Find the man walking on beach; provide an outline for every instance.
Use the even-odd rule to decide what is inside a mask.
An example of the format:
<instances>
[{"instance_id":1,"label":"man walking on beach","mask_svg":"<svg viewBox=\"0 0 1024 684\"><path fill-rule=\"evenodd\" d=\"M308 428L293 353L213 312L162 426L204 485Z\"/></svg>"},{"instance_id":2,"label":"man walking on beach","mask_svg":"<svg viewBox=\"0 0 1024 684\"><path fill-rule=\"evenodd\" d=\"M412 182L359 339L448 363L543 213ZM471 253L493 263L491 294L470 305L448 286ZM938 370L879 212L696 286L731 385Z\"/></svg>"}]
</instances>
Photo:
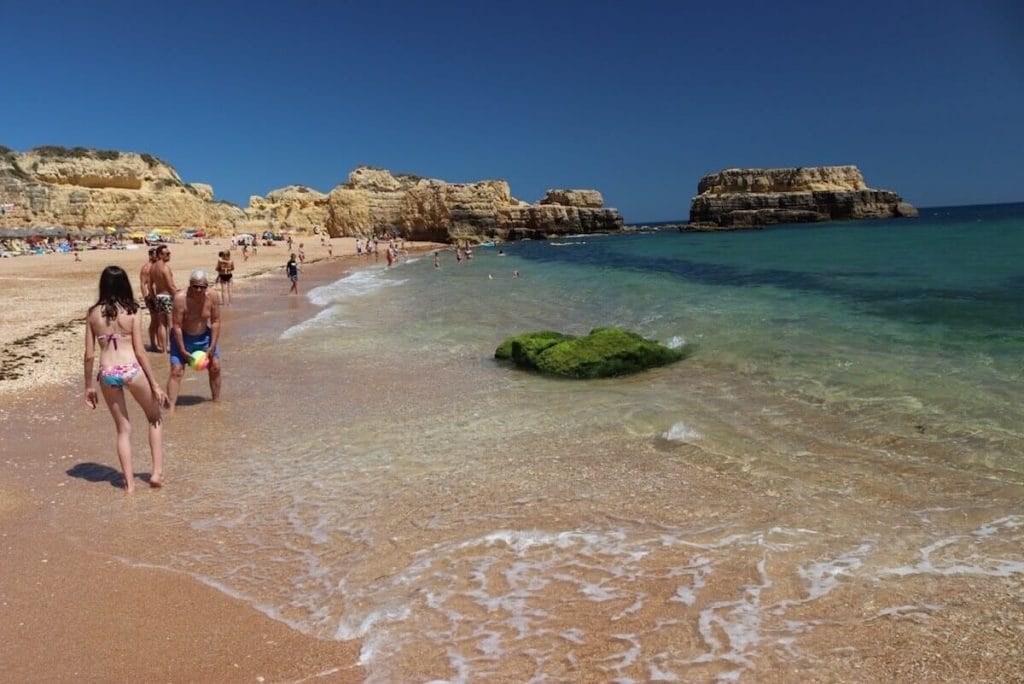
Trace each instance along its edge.
<instances>
[{"instance_id":1,"label":"man walking on beach","mask_svg":"<svg viewBox=\"0 0 1024 684\"><path fill-rule=\"evenodd\" d=\"M171 372L167 385L167 394L170 405L169 413L173 414L185 366L193 352L204 351L209 355L209 382L213 401L219 401L221 386L221 368L218 345L220 333L220 302L217 293L209 287L208 276L204 270L196 270L191 273L188 288L176 293L173 299L173 305L170 354Z\"/></svg>"},{"instance_id":2,"label":"man walking on beach","mask_svg":"<svg viewBox=\"0 0 1024 684\"><path fill-rule=\"evenodd\" d=\"M157 334L159 325L159 321L155 306L155 298L151 290L151 271L152 267L157 260L157 247L151 247L148 251L148 259L143 265L140 271L140 291L143 297L145 305L150 317L148 332L151 351L162 351L157 344Z\"/></svg>"},{"instance_id":3,"label":"man walking on beach","mask_svg":"<svg viewBox=\"0 0 1024 684\"><path fill-rule=\"evenodd\" d=\"M157 249L157 259L153 264L150 270L150 291L153 295L154 307L158 321L157 330L156 349L157 353L165 353L169 348L169 331L174 297L177 291L174 283L172 271L169 265L170 251L166 245L160 245Z\"/></svg>"}]
</instances>

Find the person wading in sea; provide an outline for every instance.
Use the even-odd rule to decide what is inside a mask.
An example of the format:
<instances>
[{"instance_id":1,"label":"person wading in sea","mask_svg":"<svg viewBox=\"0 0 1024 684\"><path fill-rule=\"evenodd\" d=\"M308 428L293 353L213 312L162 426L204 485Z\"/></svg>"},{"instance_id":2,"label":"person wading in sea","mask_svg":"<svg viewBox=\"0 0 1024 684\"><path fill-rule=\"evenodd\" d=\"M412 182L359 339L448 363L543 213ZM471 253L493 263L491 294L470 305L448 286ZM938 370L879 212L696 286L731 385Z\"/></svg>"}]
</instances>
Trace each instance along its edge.
<instances>
[{"instance_id":1,"label":"person wading in sea","mask_svg":"<svg viewBox=\"0 0 1024 684\"><path fill-rule=\"evenodd\" d=\"M298 263L296 260L296 256L294 253L290 255L290 260L286 263L285 267L286 274L289 278L291 282L291 287L288 294L298 294L297 285L300 268Z\"/></svg>"},{"instance_id":2,"label":"person wading in sea","mask_svg":"<svg viewBox=\"0 0 1024 684\"><path fill-rule=\"evenodd\" d=\"M170 406L169 413L173 414L185 367L194 351L205 351L209 356L208 370L212 401L219 401L221 389L221 365L218 344L220 333L220 303L218 294L210 288L207 273L202 270L192 271L188 288L177 293L173 301L173 317L170 352L171 374L166 387Z\"/></svg>"}]
</instances>

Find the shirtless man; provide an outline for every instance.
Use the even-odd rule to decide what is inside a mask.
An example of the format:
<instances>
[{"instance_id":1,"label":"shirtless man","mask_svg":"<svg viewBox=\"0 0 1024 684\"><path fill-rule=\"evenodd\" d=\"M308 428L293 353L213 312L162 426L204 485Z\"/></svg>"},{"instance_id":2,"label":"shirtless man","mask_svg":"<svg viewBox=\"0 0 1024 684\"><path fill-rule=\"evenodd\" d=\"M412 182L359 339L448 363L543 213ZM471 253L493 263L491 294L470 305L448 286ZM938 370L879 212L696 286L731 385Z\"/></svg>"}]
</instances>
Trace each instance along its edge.
<instances>
[{"instance_id":1,"label":"shirtless man","mask_svg":"<svg viewBox=\"0 0 1024 684\"><path fill-rule=\"evenodd\" d=\"M188 288L177 292L173 299L173 306L170 353L171 374L167 386L167 394L170 405L169 413L173 414L185 366L194 351L205 351L210 355L209 382L213 401L219 401L221 386L221 366L218 347L220 331L220 302L218 294L209 287L207 272L200 270L191 272Z\"/></svg>"},{"instance_id":2,"label":"shirtless man","mask_svg":"<svg viewBox=\"0 0 1024 684\"><path fill-rule=\"evenodd\" d=\"M156 343L156 338L159 323L155 307L155 298L151 290L151 281L150 274L152 266L157 260L157 247L151 247L148 252L148 259L141 268L140 273L140 291L143 297L145 305L150 317L148 332L151 351L162 351Z\"/></svg>"},{"instance_id":3,"label":"shirtless man","mask_svg":"<svg viewBox=\"0 0 1024 684\"><path fill-rule=\"evenodd\" d=\"M169 264L170 256L170 249L165 245L160 245L157 249L157 259L153 264L149 273L150 290L154 299L154 307L157 319L157 332L156 351L160 353L166 353L169 348L169 333L174 297L177 291Z\"/></svg>"}]
</instances>

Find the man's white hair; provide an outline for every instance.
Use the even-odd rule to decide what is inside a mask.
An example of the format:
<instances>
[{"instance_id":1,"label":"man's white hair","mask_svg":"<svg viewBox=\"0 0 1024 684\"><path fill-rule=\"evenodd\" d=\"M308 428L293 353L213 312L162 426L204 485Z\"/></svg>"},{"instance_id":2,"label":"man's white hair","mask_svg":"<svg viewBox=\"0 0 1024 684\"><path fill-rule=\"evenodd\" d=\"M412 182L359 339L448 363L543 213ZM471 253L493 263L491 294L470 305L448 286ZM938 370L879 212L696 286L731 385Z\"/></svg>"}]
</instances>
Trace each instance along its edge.
<instances>
[{"instance_id":1,"label":"man's white hair","mask_svg":"<svg viewBox=\"0 0 1024 684\"><path fill-rule=\"evenodd\" d=\"M209 282L208 275L206 271L201 269L197 269L192 272L190 276L190 283L193 283L199 281Z\"/></svg>"}]
</instances>

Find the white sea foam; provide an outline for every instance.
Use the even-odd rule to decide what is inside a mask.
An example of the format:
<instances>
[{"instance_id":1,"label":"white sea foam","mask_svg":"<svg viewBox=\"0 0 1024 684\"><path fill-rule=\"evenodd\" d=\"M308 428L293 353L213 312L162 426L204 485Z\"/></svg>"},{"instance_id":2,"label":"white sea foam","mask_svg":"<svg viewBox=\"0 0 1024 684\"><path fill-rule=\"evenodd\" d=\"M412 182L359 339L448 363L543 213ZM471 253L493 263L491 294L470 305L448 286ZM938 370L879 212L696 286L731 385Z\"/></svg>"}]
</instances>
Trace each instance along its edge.
<instances>
[{"instance_id":1,"label":"white sea foam","mask_svg":"<svg viewBox=\"0 0 1024 684\"><path fill-rule=\"evenodd\" d=\"M313 328L333 324L339 317L342 308L339 306L333 306L324 309L311 318L301 322L287 329L281 334L279 339L284 340L290 339L299 335Z\"/></svg>"},{"instance_id":2,"label":"white sea foam","mask_svg":"<svg viewBox=\"0 0 1024 684\"><path fill-rule=\"evenodd\" d=\"M850 576L863 565L863 558L872 548L871 544L865 543L853 551L835 559L819 560L798 568L798 574L804 580L808 594L808 600L816 599L830 592L838 586L841 578Z\"/></svg>"},{"instance_id":3,"label":"white sea foam","mask_svg":"<svg viewBox=\"0 0 1024 684\"><path fill-rule=\"evenodd\" d=\"M667 342L666 346L672 349L678 349L685 346L686 342L685 338L679 335L675 335Z\"/></svg>"},{"instance_id":4,"label":"white sea foam","mask_svg":"<svg viewBox=\"0 0 1024 684\"><path fill-rule=\"evenodd\" d=\"M385 278L386 270L379 268L356 271L331 283L313 289L306 295L310 302L318 306L328 306L355 297L367 296L387 287L405 284L406 280L396 280Z\"/></svg>"},{"instance_id":5,"label":"white sea foam","mask_svg":"<svg viewBox=\"0 0 1024 684\"><path fill-rule=\"evenodd\" d=\"M683 421L678 421L671 426L662 436L665 440L679 442L687 442L697 440L701 438L701 434L688 426Z\"/></svg>"},{"instance_id":6,"label":"white sea foam","mask_svg":"<svg viewBox=\"0 0 1024 684\"><path fill-rule=\"evenodd\" d=\"M587 664L604 671L606 681L737 681L756 672L759 656L770 650L800 661L802 638L820 624L790 610L828 595L859 575L882 579L886 572L865 574L869 556L876 550L878 540L866 541L837 554L802 554L800 547L820 548L824 534L810 529L777 526L763 531L731 532L641 531L634 526L562 530L498 529L468 538L440 542L413 552L410 563L372 582L351 583L334 568L329 571L317 554L326 536L339 532L323 517L288 516L288 535L308 539L313 548L290 548L306 572L295 578L298 595L278 606L256 604L260 611L310 633L330 624L335 639L363 639L359 661L372 681L392 681L408 673L424 644L435 644L448 663L444 681L465 682L488 678L504 670L512 657L533 662L535 680L551 676L551 663L575 663L581 653L600 647L607 657ZM940 565L934 558L963 543L969 552L1018 533L1022 517L1009 515L929 544L914 572L958 572L961 568ZM869 620L888 619L925 620L942 606L907 604L880 608ZM754 578L739 586L728 586L740 558ZM209 584L251 602L250 593L227 588L236 584L234 575ZM712 590L708 588L719 561L728 561L728 571ZM996 567L981 559L973 572L1012 571L1008 566ZM665 649L664 643L692 643L691 636L698 636L697 649ZM651 606L674 606L652 622L648 612ZM794 562L778 562L795 551Z\"/></svg>"},{"instance_id":7,"label":"white sea foam","mask_svg":"<svg viewBox=\"0 0 1024 684\"><path fill-rule=\"evenodd\" d=\"M652 629L644 616L646 602L674 602L688 608L693 606L713 569L717 553L731 554L747 546L769 549L764 533L730 534L716 540L693 541L666 534L645 535L625 529L544 531L504 529L420 550L411 565L391 575L385 582L356 592L334 637L365 639L360 659L374 681L387 681L395 675L394 664L406 656L408 646L428 640L444 645L453 674L446 681L468 681L482 676L514 652L534 659L537 677L544 678L545 663L574 660L573 648L611 637L625 644L599 663L613 681L634 681L639 672L649 672L658 680L686 679L675 671L696 663L725 663L740 667L718 676L729 680L752 666L752 654L762 639L762 621L771 617L762 613L761 591L772 586L763 559L756 564L761 583L744 588L739 599L714 601L689 618L658 620L652 630L686 630L697 621L708 651L692 660L678 654L645 652L646 636ZM675 596L649 594L647 580L667 580L687 576L688 581L675 587ZM652 575L646 561L654 553L660 558L653 568L671 559L684 558L684 563ZM773 640L778 644L801 629L796 627ZM612 624L637 630L611 633ZM618 604L614 612L603 607L613 600ZM358 605L371 608L361 614ZM695 547L709 550L694 554Z\"/></svg>"},{"instance_id":8,"label":"white sea foam","mask_svg":"<svg viewBox=\"0 0 1024 684\"><path fill-rule=\"evenodd\" d=\"M969 533L949 535L919 549L920 560L916 564L882 569L879 574L884 575L909 576L918 574L952 575L971 575L1005 577L1024 573L1024 561L1019 558L1009 558L999 557L986 552L984 544L996 537L999 532L1015 532L1024 522L1024 516L1011 515L985 523ZM934 558L941 554L942 560ZM1020 542L1016 536L1012 540Z\"/></svg>"},{"instance_id":9,"label":"white sea foam","mask_svg":"<svg viewBox=\"0 0 1024 684\"><path fill-rule=\"evenodd\" d=\"M894 606L882 609L876 612L869 620L873 621L881 618L890 617L900 618L907 617L917 620L927 619L931 617L931 613L942 610L945 606L928 604L921 605L923 606L908 605Z\"/></svg>"},{"instance_id":10,"label":"white sea foam","mask_svg":"<svg viewBox=\"0 0 1024 684\"><path fill-rule=\"evenodd\" d=\"M283 340L292 338L316 327L344 325L341 315L344 309L341 304L353 298L371 295L385 288L404 284L407 281L384 278L385 271L381 269L368 269L354 272L329 284L314 288L306 296L312 304L325 308L313 317L288 328L279 337Z\"/></svg>"}]
</instances>

